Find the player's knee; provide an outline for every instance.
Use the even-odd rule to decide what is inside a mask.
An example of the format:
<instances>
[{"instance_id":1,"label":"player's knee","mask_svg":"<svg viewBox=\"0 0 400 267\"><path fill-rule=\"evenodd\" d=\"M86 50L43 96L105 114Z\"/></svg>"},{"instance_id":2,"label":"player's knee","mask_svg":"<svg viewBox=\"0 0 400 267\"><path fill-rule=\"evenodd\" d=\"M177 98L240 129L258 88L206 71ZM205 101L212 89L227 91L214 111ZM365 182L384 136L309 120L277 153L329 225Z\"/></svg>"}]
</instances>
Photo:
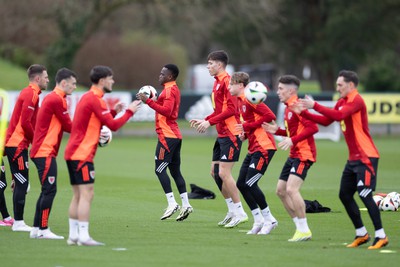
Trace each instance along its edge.
<instances>
[{"instance_id":1,"label":"player's knee","mask_svg":"<svg viewBox=\"0 0 400 267\"><path fill-rule=\"evenodd\" d=\"M81 194L80 199L84 199L89 202L91 202L93 200L94 196L94 190L90 190L86 192L84 192L86 193L82 195Z\"/></svg>"},{"instance_id":2,"label":"player's knee","mask_svg":"<svg viewBox=\"0 0 400 267\"><path fill-rule=\"evenodd\" d=\"M52 186L43 190L43 194L47 197L53 197L55 196L57 192L57 188L54 186Z\"/></svg>"},{"instance_id":3,"label":"player's knee","mask_svg":"<svg viewBox=\"0 0 400 267\"><path fill-rule=\"evenodd\" d=\"M353 196L346 191L342 190L340 190L339 193L339 198L342 202L343 203L348 202L352 197Z\"/></svg>"},{"instance_id":4,"label":"player's knee","mask_svg":"<svg viewBox=\"0 0 400 267\"><path fill-rule=\"evenodd\" d=\"M213 168L211 170L211 175L214 179L218 179L219 177L219 164L214 164Z\"/></svg>"},{"instance_id":5,"label":"player's knee","mask_svg":"<svg viewBox=\"0 0 400 267\"><path fill-rule=\"evenodd\" d=\"M218 173L218 175L220 178L220 179L224 181L225 180L230 178L230 173L228 171L224 170L222 170L220 169Z\"/></svg>"},{"instance_id":6,"label":"player's knee","mask_svg":"<svg viewBox=\"0 0 400 267\"><path fill-rule=\"evenodd\" d=\"M22 183L17 179L14 179L14 186L15 190L19 190L27 192L25 191L28 189L29 183L30 182L26 181Z\"/></svg>"},{"instance_id":7,"label":"player's knee","mask_svg":"<svg viewBox=\"0 0 400 267\"><path fill-rule=\"evenodd\" d=\"M243 191L247 189L245 188L249 188L248 187L245 182L244 180L240 179L238 179L236 183L237 188L242 192Z\"/></svg>"},{"instance_id":8,"label":"player's knee","mask_svg":"<svg viewBox=\"0 0 400 267\"><path fill-rule=\"evenodd\" d=\"M174 166L174 168L170 168L169 170L171 175L174 179L175 180L183 180L183 177L181 172L179 168L175 168Z\"/></svg>"},{"instance_id":9,"label":"player's knee","mask_svg":"<svg viewBox=\"0 0 400 267\"><path fill-rule=\"evenodd\" d=\"M165 172L168 165L168 163L163 161L156 160L155 169L155 173L158 177L161 173Z\"/></svg>"},{"instance_id":10,"label":"player's knee","mask_svg":"<svg viewBox=\"0 0 400 267\"><path fill-rule=\"evenodd\" d=\"M357 190L359 196L364 202L364 199L372 199L373 197L373 190L371 188L365 187L358 187Z\"/></svg>"},{"instance_id":11,"label":"player's knee","mask_svg":"<svg viewBox=\"0 0 400 267\"><path fill-rule=\"evenodd\" d=\"M291 187L287 187L289 188L286 188L286 194L291 197L297 194L298 192L297 190Z\"/></svg>"},{"instance_id":12,"label":"player's knee","mask_svg":"<svg viewBox=\"0 0 400 267\"><path fill-rule=\"evenodd\" d=\"M285 190L281 188L276 188L276 195L280 198L284 198L286 195L286 190Z\"/></svg>"},{"instance_id":13,"label":"player's knee","mask_svg":"<svg viewBox=\"0 0 400 267\"><path fill-rule=\"evenodd\" d=\"M0 182L0 193L3 193L7 187L7 183L6 182L2 182L1 184Z\"/></svg>"}]
</instances>

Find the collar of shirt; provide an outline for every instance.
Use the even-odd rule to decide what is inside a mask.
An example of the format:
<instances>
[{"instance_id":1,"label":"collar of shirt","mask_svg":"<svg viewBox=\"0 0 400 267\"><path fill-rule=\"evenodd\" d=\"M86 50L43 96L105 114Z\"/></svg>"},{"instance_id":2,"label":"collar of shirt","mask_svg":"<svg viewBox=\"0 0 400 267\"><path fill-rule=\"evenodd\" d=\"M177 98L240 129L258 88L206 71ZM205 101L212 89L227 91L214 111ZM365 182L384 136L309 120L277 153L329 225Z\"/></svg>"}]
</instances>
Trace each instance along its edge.
<instances>
[{"instance_id":1,"label":"collar of shirt","mask_svg":"<svg viewBox=\"0 0 400 267\"><path fill-rule=\"evenodd\" d=\"M100 88L94 85L92 85L90 89L90 91L91 91L96 95L102 97L103 97L104 93L104 91Z\"/></svg>"},{"instance_id":2,"label":"collar of shirt","mask_svg":"<svg viewBox=\"0 0 400 267\"><path fill-rule=\"evenodd\" d=\"M66 96L65 92L60 88L59 87L55 87L53 91L58 95L62 97L63 98L67 97Z\"/></svg>"},{"instance_id":3,"label":"collar of shirt","mask_svg":"<svg viewBox=\"0 0 400 267\"><path fill-rule=\"evenodd\" d=\"M356 89L352 90L346 97L342 98L347 101L349 99L354 99L355 95L359 94L358 93L358 91L359 90Z\"/></svg>"},{"instance_id":4,"label":"collar of shirt","mask_svg":"<svg viewBox=\"0 0 400 267\"><path fill-rule=\"evenodd\" d=\"M164 84L164 88L168 88L173 86L176 85L176 81L172 81L168 82Z\"/></svg>"},{"instance_id":5,"label":"collar of shirt","mask_svg":"<svg viewBox=\"0 0 400 267\"><path fill-rule=\"evenodd\" d=\"M33 83L29 83L29 85L38 95L41 94L42 91L41 90L38 85Z\"/></svg>"},{"instance_id":6,"label":"collar of shirt","mask_svg":"<svg viewBox=\"0 0 400 267\"><path fill-rule=\"evenodd\" d=\"M226 71L224 71L219 74L213 77L217 80L220 81L224 78L222 77L225 77L227 75L228 75Z\"/></svg>"},{"instance_id":7,"label":"collar of shirt","mask_svg":"<svg viewBox=\"0 0 400 267\"><path fill-rule=\"evenodd\" d=\"M296 95L294 95L290 97L285 103L286 106L290 106L296 102L297 102L298 98L298 96Z\"/></svg>"},{"instance_id":8,"label":"collar of shirt","mask_svg":"<svg viewBox=\"0 0 400 267\"><path fill-rule=\"evenodd\" d=\"M246 97L244 91L243 93L237 96L238 100L238 106L240 106L244 104L245 103L251 104L252 103L248 101ZM240 108L242 108L241 106Z\"/></svg>"}]
</instances>

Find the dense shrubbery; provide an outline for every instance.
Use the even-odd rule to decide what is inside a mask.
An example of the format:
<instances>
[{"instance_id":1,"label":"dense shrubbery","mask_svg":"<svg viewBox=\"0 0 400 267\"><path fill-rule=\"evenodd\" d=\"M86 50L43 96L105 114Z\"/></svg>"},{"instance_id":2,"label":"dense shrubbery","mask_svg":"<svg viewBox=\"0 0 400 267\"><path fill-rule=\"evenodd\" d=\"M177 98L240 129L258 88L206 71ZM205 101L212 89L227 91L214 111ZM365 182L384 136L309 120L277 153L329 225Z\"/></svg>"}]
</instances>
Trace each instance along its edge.
<instances>
[{"instance_id":1,"label":"dense shrubbery","mask_svg":"<svg viewBox=\"0 0 400 267\"><path fill-rule=\"evenodd\" d=\"M400 75L399 77L400 69L400 64L399 55L392 51L386 51L381 57L374 59L369 66L366 74L366 78L364 82L366 92L367 91L378 92L400 92Z\"/></svg>"},{"instance_id":2,"label":"dense shrubbery","mask_svg":"<svg viewBox=\"0 0 400 267\"><path fill-rule=\"evenodd\" d=\"M1 45L0 46L0 57L12 63L25 68L29 67L32 63L33 62L40 62L41 60L39 56L35 54L32 50L14 45L8 44L3 44Z\"/></svg>"},{"instance_id":3,"label":"dense shrubbery","mask_svg":"<svg viewBox=\"0 0 400 267\"><path fill-rule=\"evenodd\" d=\"M186 57L183 49L168 40L164 40L160 37L145 37L139 33L121 38L117 36L96 35L86 42L76 55L73 66L78 75L79 83L88 86L90 85L89 76L90 69L95 65L106 65L111 67L114 72L114 77L116 82L115 87L128 90L137 89L146 84L158 87L158 77L162 66L168 63L172 63L176 64L183 70L186 66Z\"/></svg>"}]
</instances>

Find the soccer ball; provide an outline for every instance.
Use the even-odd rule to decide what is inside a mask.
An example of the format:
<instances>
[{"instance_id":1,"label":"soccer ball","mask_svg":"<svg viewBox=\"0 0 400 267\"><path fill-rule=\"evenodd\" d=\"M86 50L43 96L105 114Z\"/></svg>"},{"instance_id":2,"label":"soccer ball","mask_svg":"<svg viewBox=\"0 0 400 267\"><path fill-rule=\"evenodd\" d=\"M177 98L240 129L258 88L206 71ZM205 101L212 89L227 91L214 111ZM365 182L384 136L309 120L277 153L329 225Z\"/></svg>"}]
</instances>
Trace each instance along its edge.
<instances>
[{"instance_id":1,"label":"soccer ball","mask_svg":"<svg viewBox=\"0 0 400 267\"><path fill-rule=\"evenodd\" d=\"M101 129L99 139L98 144L100 147L104 147L108 145L112 140L112 132L107 126L103 125Z\"/></svg>"},{"instance_id":2,"label":"soccer ball","mask_svg":"<svg viewBox=\"0 0 400 267\"><path fill-rule=\"evenodd\" d=\"M379 208L380 208L380 205L382 201L384 198L383 196L379 195L374 195L373 197L374 201Z\"/></svg>"},{"instance_id":3,"label":"soccer ball","mask_svg":"<svg viewBox=\"0 0 400 267\"><path fill-rule=\"evenodd\" d=\"M391 196L386 196L381 202L380 204L381 210L386 211L397 211L398 207L397 208Z\"/></svg>"},{"instance_id":4,"label":"soccer ball","mask_svg":"<svg viewBox=\"0 0 400 267\"><path fill-rule=\"evenodd\" d=\"M153 99L158 97L158 94L155 88L149 85L146 85L140 88L138 93L142 93L146 95L147 95L148 98Z\"/></svg>"},{"instance_id":5,"label":"soccer ball","mask_svg":"<svg viewBox=\"0 0 400 267\"><path fill-rule=\"evenodd\" d=\"M396 208L398 209L400 205L400 194L397 192L391 192L387 194L387 197L391 197L393 202L394 203Z\"/></svg>"},{"instance_id":6,"label":"soccer ball","mask_svg":"<svg viewBox=\"0 0 400 267\"><path fill-rule=\"evenodd\" d=\"M245 96L249 102L255 104L259 104L265 101L266 100L268 91L266 86L262 83L257 81L253 81L248 84L245 89Z\"/></svg>"}]
</instances>

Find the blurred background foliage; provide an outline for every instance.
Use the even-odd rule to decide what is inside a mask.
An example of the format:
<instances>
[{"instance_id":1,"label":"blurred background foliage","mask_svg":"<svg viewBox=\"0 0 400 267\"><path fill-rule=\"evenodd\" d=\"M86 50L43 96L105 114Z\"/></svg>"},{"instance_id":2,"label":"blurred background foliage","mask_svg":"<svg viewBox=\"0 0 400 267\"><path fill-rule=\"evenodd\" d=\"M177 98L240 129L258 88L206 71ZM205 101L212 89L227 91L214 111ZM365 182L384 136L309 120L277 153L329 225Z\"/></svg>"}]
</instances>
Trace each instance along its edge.
<instances>
[{"instance_id":1,"label":"blurred background foliage","mask_svg":"<svg viewBox=\"0 0 400 267\"><path fill-rule=\"evenodd\" d=\"M228 0L46 0L26 1L0 0L0 58L24 68L33 63L45 64L52 78L59 67L70 67L78 73L80 84L89 86L88 73L93 64L105 64L113 68L119 89L131 90L147 84L157 85L157 78L162 65L175 62L182 71L182 78L190 65L204 63L209 52L218 49L225 49L230 54L230 63L234 65L272 63L276 68L278 74L291 73L301 76L305 65L311 69L311 80L316 80L320 91L334 92L336 76L340 69L351 69L359 72L364 90L373 91L400 92L400 0L365 0L361 1L329 0Z\"/></svg>"}]
</instances>

